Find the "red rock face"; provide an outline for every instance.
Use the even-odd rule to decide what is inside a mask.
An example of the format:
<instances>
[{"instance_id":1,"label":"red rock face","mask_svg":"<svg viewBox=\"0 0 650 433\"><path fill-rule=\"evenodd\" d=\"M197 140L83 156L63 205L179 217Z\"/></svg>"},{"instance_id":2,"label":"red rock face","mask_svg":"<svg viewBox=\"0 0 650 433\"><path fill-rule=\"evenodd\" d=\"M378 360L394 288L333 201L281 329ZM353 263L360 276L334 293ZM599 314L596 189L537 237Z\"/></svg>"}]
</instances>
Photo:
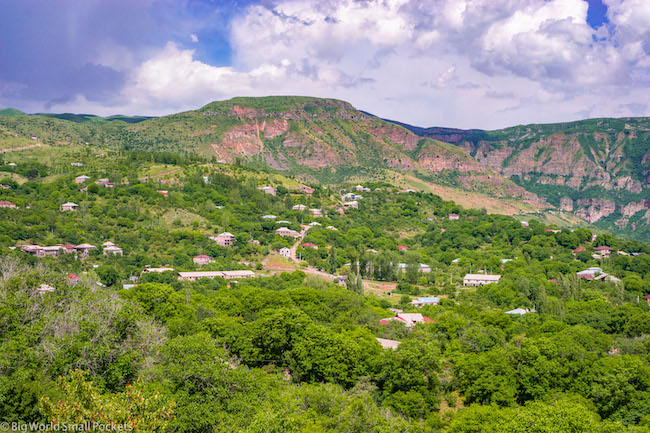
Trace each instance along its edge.
<instances>
[{"instance_id":1,"label":"red rock face","mask_svg":"<svg viewBox=\"0 0 650 433\"><path fill-rule=\"evenodd\" d=\"M575 211L575 214L580 217L591 223L593 223L604 217L608 216L615 212L616 207L614 202L609 200L593 199L581 199L576 201L577 205L581 207Z\"/></svg>"}]
</instances>

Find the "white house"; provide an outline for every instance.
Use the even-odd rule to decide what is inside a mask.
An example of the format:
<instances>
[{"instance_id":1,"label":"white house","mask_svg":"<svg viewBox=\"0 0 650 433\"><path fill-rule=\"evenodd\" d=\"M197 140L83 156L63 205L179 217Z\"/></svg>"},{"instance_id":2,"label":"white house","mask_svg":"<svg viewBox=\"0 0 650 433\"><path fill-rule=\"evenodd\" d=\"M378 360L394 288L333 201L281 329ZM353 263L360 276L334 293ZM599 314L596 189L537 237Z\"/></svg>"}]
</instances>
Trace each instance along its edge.
<instances>
[{"instance_id":1,"label":"white house","mask_svg":"<svg viewBox=\"0 0 650 433\"><path fill-rule=\"evenodd\" d=\"M421 307L425 305L437 305L440 303L440 299L437 297L419 297L411 301L411 304L416 307Z\"/></svg>"},{"instance_id":2,"label":"white house","mask_svg":"<svg viewBox=\"0 0 650 433\"><path fill-rule=\"evenodd\" d=\"M498 282L502 276L501 275L479 274L467 274L464 278L463 285L468 286L478 286L490 284L494 283L498 283Z\"/></svg>"}]
</instances>

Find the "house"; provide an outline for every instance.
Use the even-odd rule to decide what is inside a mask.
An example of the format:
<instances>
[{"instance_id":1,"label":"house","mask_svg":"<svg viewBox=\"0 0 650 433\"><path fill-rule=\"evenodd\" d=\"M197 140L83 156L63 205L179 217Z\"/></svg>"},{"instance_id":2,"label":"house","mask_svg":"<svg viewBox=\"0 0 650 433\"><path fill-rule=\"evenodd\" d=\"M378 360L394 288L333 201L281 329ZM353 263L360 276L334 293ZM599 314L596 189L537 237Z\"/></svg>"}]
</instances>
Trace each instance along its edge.
<instances>
[{"instance_id":1,"label":"house","mask_svg":"<svg viewBox=\"0 0 650 433\"><path fill-rule=\"evenodd\" d=\"M12 187L8 185L0 184L0 189L9 190L7 189L12 189Z\"/></svg>"},{"instance_id":2,"label":"house","mask_svg":"<svg viewBox=\"0 0 650 433\"><path fill-rule=\"evenodd\" d=\"M273 215L265 215L261 217L262 219L267 220L273 220L277 218L277 216Z\"/></svg>"},{"instance_id":3,"label":"house","mask_svg":"<svg viewBox=\"0 0 650 433\"><path fill-rule=\"evenodd\" d=\"M312 248L316 250L318 250L319 247L315 244L311 243L306 243L299 245L303 248Z\"/></svg>"},{"instance_id":4,"label":"house","mask_svg":"<svg viewBox=\"0 0 650 433\"><path fill-rule=\"evenodd\" d=\"M292 210L294 210L303 211L307 209L307 206L306 206L302 204L298 204L293 206L292 205Z\"/></svg>"},{"instance_id":5,"label":"house","mask_svg":"<svg viewBox=\"0 0 650 433\"><path fill-rule=\"evenodd\" d=\"M291 258L291 251L289 248L285 247L284 247L279 250L279 254L284 257L287 258Z\"/></svg>"},{"instance_id":6,"label":"house","mask_svg":"<svg viewBox=\"0 0 650 433\"><path fill-rule=\"evenodd\" d=\"M327 226L326 229L334 231L338 231L338 229L336 227L332 226Z\"/></svg>"},{"instance_id":7,"label":"house","mask_svg":"<svg viewBox=\"0 0 650 433\"><path fill-rule=\"evenodd\" d=\"M602 268L598 267L590 267L585 270L577 272L576 274L578 278L582 278L587 280L589 281L593 280L597 276L603 274L603 272Z\"/></svg>"},{"instance_id":8,"label":"house","mask_svg":"<svg viewBox=\"0 0 650 433\"><path fill-rule=\"evenodd\" d=\"M103 178L96 181L95 180L95 184L100 185L102 185L106 187L114 187L114 184L110 182L108 178Z\"/></svg>"},{"instance_id":9,"label":"house","mask_svg":"<svg viewBox=\"0 0 650 433\"><path fill-rule=\"evenodd\" d=\"M517 308L517 309L506 311L505 314L514 315L524 315L532 311L527 309L521 308Z\"/></svg>"},{"instance_id":10,"label":"house","mask_svg":"<svg viewBox=\"0 0 650 433\"><path fill-rule=\"evenodd\" d=\"M437 297L419 297L411 301L411 304L416 307L421 307L424 305L437 305L440 303L440 299Z\"/></svg>"},{"instance_id":11,"label":"house","mask_svg":"<svg viewBox=\"0 0 650 433\"><path fill-rule=\"evenodd\" d=\"M461 260L460 258L455 258L457 259L453 259L451 262L451 264L459 264Z\"/></svg>"},{"instance_id":12,"label":"house","mask_svg":"<svg viewBox=\"0 0 650 433\"><path fill-rule=\"evenodd\" d=\"M56 245L58 246L50 246L40 247L41 253L41 257L47 256L56 257L60 251L61 250L61 246Z\"/></svg>"},{"instance_id":13,"label":"house","mask_svg":"<svg viewBox=\"0 0 650 433\"><path fill-rule=\"evenodd\" d=\"M311 227L322 226L322 224L317 222L313 222L308 225Z\"/></svg>"},{"instance_id":14,"label":"house","mask_svg":"<svg viewBox=\"0 0 650 433\"><path fill-rule=\"evenodd\" d=\"M82 167L83 165L83 163L79 162L72 162L71 165L72 166Z\"/></svg>"},{"instance_id":15,"label":"house","mask_svg":"<svg viewBox=\"0 0 650 433\"><path fill-rule=\"evenodd\" d=\"M398 347L401 342L396 340L383 339L381 338L376 337L376 339L382 347L384 349L390 349L394 350Z\"/></svg>"},{"instance_id":16,"label":"house","mask_svg":"<svg viewBox=\"0 0 650 433\"><path fill-rule=\"evenodd\" d=\"M232 279L243 278L255 277L255 273L253 271L247 270L234 270L232 271L221 271L222 275L223 278L228 280Z\"/></svg>"},{"instance_id":17,"label":"house","mask_svg":"<svg viewBox=\"0 0 650 433\"><path fill-rule=\"evenodd\" d=\"M526 221L521 221L521 227L526 228L530 227L529 226L529 223Z\"/></svg>"},{"instance_id":18,"label":"house","mask_svg":"<svg viewBox=\"0 0 650 433\"><path fill-rule=\"evenodd\" d=\"M354 209L358 209L358 201L354 200L355 201L344 202L343 206L345 210L346 209L352 208Z\"/></svg>"},{"instance_id":19,"label":"house","mask_svg":"<svg viewBox=\"0 0 650 433\"><path fill-rule=\"evenodd\" d=\"M608 257L613 249L608 246L599 246L594 249L595 253L603 257Z\"/></svg>"},{"instance_id":20,"label":"house","mask_svg":"<svg viewBox=\"0 0 650 433\"><path fill-rule=\"evenodd\" d=\"M407 313L399 312L393 317L385 319L380 320L380 325L386 325L392 321L398 321L404 324L405 327L412 327L418 324L429 322L433 322L433 320L419 313Z\"/></svg>"},{"instance_id":21,"label":"house","mask_svg":"<svg viewBox=\"0 0 650 433\"><path fill-rule=\"evenodd\" d=\"M103 249L103 254L108 256L109 255L118 255L122 256L123 254L123 250L117 246L113 245L112 246L108 246L104 248Z\"/></svg>"},{"instance_id":22,"label":"house","mask_svg":"<svg viewBox=\"0 0 650 433\"><path fill-rule=\"evenodd\" d=\"M75 183L80 184L84 182L89 179L90 179L90 177L85 175L83 175L75 178L74 181Z\"/></svg>"},{"instance_id":23,"label":"house","mask_svg":"<svg viewBox=\"0 0 650 433\"><path fill-rule=\"evenodd\" d=\"M572 252L574 256L578 253L585 251L585 249L581 247L574 249Z\"/></svg>"},{"instance_id":24,"label":"house","mask_svg":"<svg viewBox=\"0 0 650 433\"><path fill-rule=\"evenodd\" d=\"M157 192L161 194L166 197L168 196L168 191L166 190L158 190Z\"/></svg>"},{"instance_id":25,"label":"house","mask_svg":"<svg viewBox=\"0 0 650 433\"><path fill-rule=\"evenodd\" d=\"M310 186L300 186L298 189L298 191L304 192L311 195L315 191L314 188L308 187Z\"/></svg>"},{"instance_id":26,"label":"house","mask_svg":"<svg viewBox=\"0 0 650 433\"><path fill-rule=\"evenodd\" d=\"M43 255L41 248L39 245L18 245L18 246L22 252L25 252L34 255L38 257L42 257Z\"/></svg>"},{"instance_id":27,"label":"house","mask_svg":"<svg viewBox=\"0 0 650 433\"><path fill-rule=\"evenodd\" d=\"M206 265L212 262L213 259L210 256L203 254L193 257L193 260L194 264L202 265Z\"/></svg>"},{"instance_id":28,"label":"house","mask_svg":"<svg viewBox=\"0 0 650 433\"><path fill-rule=\"evenodd\" d=\"M270 186L266 186L258 188L266 194L269 194L275 196L276 194L276 189Z\"/></svg>"},{"instance_id":29,"label":"house","mask_svg":"<svg viewBox=\"0 0 650 433\"><path fill-rule=\"evenodd\" d=\"M216 236L211 236L210 239L214 240L218 245L227 247L235 244L236 240L235 236L231 233L227 232L224 232Z\"/></svg>"},{"instance_id":30,"label":"house","mask_svg":"<svg viewBox=\"0 0 650 433\"><path fill-rule=\"evenodd\" d=\"M323 216L323 212L322 209L312 208L314 209L309 209L310 215L313 217L321 217Z\"/></svg>"},{"instance_id":31,"label":"house","mask_svg":"<svg viewBox=\"0 0 650 433\"><path fill-rule=\"evenodd\" d=\"M70 274L67 278L70 283L73 284L77 284L79 281L79 277L74 274Z\"/></svg>"},{"instance_id":32,"label":"house","mask_svg":"<svg viewBox=\"0 0 650 433\"><path fill-rule=\"evenodd\" d=\"M9 201L0 201L0 208L16 208L16 205L13 203Z\"/></svg>"},{"instance_id":33,"label":"house","mask_svg":"<svg viewBox=\"0 0 650 433\"><path fill-rule=\"evenodd\" d=\"M14 168L18 166L17 164L12 162L12 163L7 164L9 165L9 166Z\"/></svg>"},{"instance_id":34,"label":"house","mask_svg":"<svg viewBox=\"0 0 650 433\"><path fill-rule=\"evenodd\" d=\"M101 153L100 154L96 154L95 157L105 157L105 154Z\"/></svg>"},{"instance_id":35,"label":"house","mask_svg":"<svg viewBox=\"0 0 650 433\"><path fill-rule=\"evenodd\" d=\"M468 274L464 276L463 285L468 286L478 286L490 284L494 283L498 283L502 275L478 274Z\"/></svg>"},{"instance_id":36,"label":"house","mask_svg":"<svg viewBox=\"0 0 650 433\"><path fill-rule=\"evenodd\" d=\"M93 245L87 243L83 243L78 245L74 247L76 251L82 255L83 256L87 256L92 249L96 249L97 247Z\"/></svg>"},{"instance_id":37,"label":"house","mask_svg":"<svg viewBox=\"0 0 650 433\"><path fill-rule=\"evenodd\" d=\"M398 250L403 251L408 251L409 249L408 247L401 245L397 245Z\"/></svg>"},{"instance_id":38,"label":"house","mask_svg":"<svg viewBox=\"0 0 650 433\"><path fill-rule=\"evenodd\" d=\"M206 278L213 279L217 277L223 278L223 274L222 271L196 271L194 272L178 272L178 281L195 281L201 278Z\"/></svg>"},{"instance_id":39,"label":"house","mask_svg":"<svg viewBox=\"0 0 650 433\"><path fill-rule=\"evenodd\" d=\"M622 283L620 279L612 275L605 273L603 273L592 279L595 280L599 280L612 282L618 285L618 284Z\"/></svg>"},{"instance_id":40,"label":"house","mask_svg":"<svg viewBox=\"0 0 650 433\"><path fill-rule=\"evenodd\" d=\"M286 227L282 227L275 230L275 234L282 236L292 237L294 238L298 238L300 237L300 233L294 230L292 230Z\"/></svg>"},{"instance_id":41,"label":"house","mask_svg":"<svg viewBox=\"0 0 650 433\"><path fill-rule=\"evenodd\" d=\"M459 215L458 215L454 213L450 213L449 215L448 213L448 219L451 220L459 220Z\"/></svg>"},{"instance_id":42,"label":"house","mask_svg":"<svg viewBox=\"0 0 650 433\"><path fill-rule=\"evenodd\" d=\"M277 224L290 224L288 225L292 224L292 222L287 220L280 220L275 222Z\"/></svg>"},{"instance_id":43,"label":"house","mask_svg":"<svg viewBox=\"0 0 650 433\"><path fill-rule=\"evenodd\" d=\"M62 250L63 253L67 254L74 253L75 251L75 249L73 245L67 244L65 244L60 246Z\"/></svg>"},{"instance_id":44,"label":"house","mask_svg":"<svg viewBox=\"0 0 650 433\"><path fill-rule=\"evenodd\" d=\"M67 211L75 211L78 209L79 205L76 204L71 202L68 202L63 204L59 207L62 212Z\"/></svg>"}]
</instances>

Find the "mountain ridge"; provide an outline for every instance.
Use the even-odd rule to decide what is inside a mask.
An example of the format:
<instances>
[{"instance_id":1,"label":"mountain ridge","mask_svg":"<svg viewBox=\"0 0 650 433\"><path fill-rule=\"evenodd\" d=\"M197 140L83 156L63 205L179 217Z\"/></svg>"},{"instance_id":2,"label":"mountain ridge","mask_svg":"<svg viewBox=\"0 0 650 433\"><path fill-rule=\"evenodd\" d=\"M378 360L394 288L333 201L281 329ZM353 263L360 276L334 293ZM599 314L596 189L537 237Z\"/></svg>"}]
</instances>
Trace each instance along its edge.
<instances>
[{"instance_id":1,"label":"mountain ridge","mask_svg":"<svg viewBox=\"0 0 650 433\"><path fill-rule=\"evenodd\" d=\"M86 143L119 146L130 149L199 153L226 162L240 162L259 167L268 167L311 180L337 183L360 175L384 181L402 171L430 183L505 199L513 199L543 209L559 209L618 233L635 232L643 237L649 235L650 214L647 189L650 184L650 118L595 119L555 124L520 125L493 131L437 127L423 128L384 119L359 110L346 101L302 96L270 96L260 98L244 97L212 102L198 109L161 117L129 122L119 118L109 121L71 115L32 115L0 116L0 134L21 138L22 145L29 136L37 136L41 142L52 144Z\"/></svg>"}]
</instances>

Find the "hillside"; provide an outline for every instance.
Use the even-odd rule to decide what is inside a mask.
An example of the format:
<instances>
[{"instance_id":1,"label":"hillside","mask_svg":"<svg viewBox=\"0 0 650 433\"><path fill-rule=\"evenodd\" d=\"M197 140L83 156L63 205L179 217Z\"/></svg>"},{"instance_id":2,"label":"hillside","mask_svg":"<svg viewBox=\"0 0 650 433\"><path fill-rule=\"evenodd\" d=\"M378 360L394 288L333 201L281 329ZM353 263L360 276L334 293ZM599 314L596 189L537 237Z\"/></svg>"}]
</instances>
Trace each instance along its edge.
<instances>
[{"instance_id":1,"label":"hillside","mask_svg":"<svg viewBox=\"0 0 650 433\"><path fill-rule=\"evenodd\" d=\"M650 154L650 121L646 119L596 119L562 124L518 126L497 131L463 130L448 128L420 128L383 120L339 100L287 96L282 97L242 98L213 102L197 110L156 118L114 116L103 118L87 115L21 115L12 110L0 116L0 150L40 146L103 145L143 151L166 151L198 154L220 161L276 170L309 182L328 184L363 180L397 182L409 188L431 191L474 208L487 207L489 211L510 214L536 213L556 209L573 215L604 230L639 239L650 238L650 205L648 193Z\"/></svg>"},{"instance_id":2,"label":"hillside","mask_svg":"<svg viewBox=\"0 0 650 433\"><path fill-rule=\"evenodd\" d=\"M465 130L446 128L417 128L418 133L422 136L451 143L465 150L483 165L496 171L565 212L569 212L608 231L631 235L641 239L648 239L650 232L650 195L648 189L650 185L650 118L622 118L618 119L593 119L568 123L518 126L497 131Z\"/></svg>"},{"instance_id":3,"label":"hillside","mask_svg":"<svg viewBox=\"0 0 650 433\"><path fill-rule=\"evenodd\" d=\"M556 230L530 218L526 225L513 218L465 208L427 192L399 193L403 186L382 182L341 183L336 190L301 184L296 179L240 165L219 164L206 157L78 145L44 146L11 153L16 165L0 165L0 236L0 384L0 419L65 426L90 422L109 432L122 424L142 432L394 432L411 433L508 432L533 431L650 433L649 306L642 298L650 291L650 245L606 235L594 236L589 229ZM345 192L364 190L357 207L341 210ZM234 243L220 245L213 236L228 231ZM21 183L13 179L19 172L30 178ZM491 284L470 282L489 276ZM73 201L77 210L61 208Z\"/></svg>"},{"instance_id":4,"label":"hillside","mask_svg":"<svg viewBox=\"0 0 650 433\"><path fill-rule=\"evenodd\" d=\"M423 181L461 191L470 191L497 199L514 199L526 205L544 206L536 196L473 159L463 150L439 141L420 137L406 129L360 111L344 101L304 97L266 97L262 98L239 98L211 103L197 110L135 122L142 117L110 122L85 115L29 116L0 116L0 127L24 137L36 136L42 143L53 144L88 143L92 145L113 145L135 150L154 151L193 152L227 162L242 162L259 168L268 167L301 177L305 180L327 183L338 183L362 174L366 179L387 180L393 170L409 173ZM481 207L481 199L473 207Z\"/></svg>"}]
</instances>

